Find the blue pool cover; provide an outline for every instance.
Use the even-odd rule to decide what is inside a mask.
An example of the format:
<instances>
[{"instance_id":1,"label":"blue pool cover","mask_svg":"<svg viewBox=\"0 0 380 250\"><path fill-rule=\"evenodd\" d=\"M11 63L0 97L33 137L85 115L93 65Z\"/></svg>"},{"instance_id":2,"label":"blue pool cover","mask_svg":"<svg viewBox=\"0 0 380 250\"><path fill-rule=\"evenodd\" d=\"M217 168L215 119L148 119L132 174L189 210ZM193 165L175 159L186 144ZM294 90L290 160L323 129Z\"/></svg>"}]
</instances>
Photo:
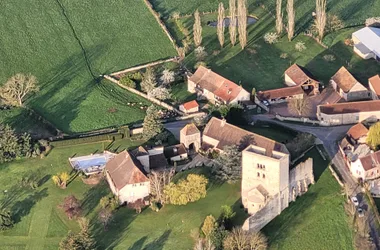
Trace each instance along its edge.
<instances>
[{"instance_id":1,"label":"blue pool cover","mask_svg":"<svg viewBox=\"0 0 380 250\"><path fill-rule=\"evenodd\" d=\"M103 157L98 157L94 158L79 160L75 161L75 165L74 163L75 168L84 170L84 169L95 166L100 166L105 165L107 161L106 158L107 157L101 156Z\"/></svg>"}]
</instances>

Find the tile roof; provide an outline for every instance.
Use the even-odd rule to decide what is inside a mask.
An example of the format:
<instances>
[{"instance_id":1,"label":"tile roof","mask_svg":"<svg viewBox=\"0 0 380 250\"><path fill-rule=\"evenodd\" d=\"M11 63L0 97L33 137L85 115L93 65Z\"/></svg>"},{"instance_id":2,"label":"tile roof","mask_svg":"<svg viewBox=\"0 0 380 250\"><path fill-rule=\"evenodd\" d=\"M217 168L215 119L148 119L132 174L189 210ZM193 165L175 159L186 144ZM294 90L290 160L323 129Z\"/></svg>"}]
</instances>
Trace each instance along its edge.
<instances>
[{"instance_id":1,"label":"tile roof","mask_svg":"<svg viewBox=\"0 0 380 250\"><path fill-rule=\"evenodd\" d=\"M357 140L362 137L367 135L368 133L368 129L361 123L359 123L353 126L348 130L347 135L356 140Z\"/></svg>"},{"instance_id":2,"label":"tile roof","mask_svg":"<svg viewBox=\"0 0 380 250\"><path fill-rule=\"evenodd\" d=\"M194 125L196 124L191 123L189 124L188 124L183 128L181 129L181 133L184 133L186 135L190 135L198 133L200 133L199 129Z\"/></svg>"},{"instance_id":3,"label":"tile roof","mask_svg":"<svg viewBox=\"0 0 380 250\"><path fill-rule=\"evenodd\" d=\"M377 96L380 96L380 76L378 75L376 75L370 78L369 79L369 83L372 87Z\"/></svg>"},{"instance_id":4,"label":"tile roof","mask_svg":"<svg viewBox=\"0 0 380 250\"><path fill-rule=\"evenodd\" d=\"M272 99L283 98L292 96L297 95L304 94L304 92L301 86L291 86L293 87L288 87L276 89L268 90L264 91L260 91L257 93L257 97L261 100L268 100Z\"/></svg>"},{"instance_id":5,"label":"tile roof","mask_svg":"<svg viewBox=\"0 0 380 250\"><path fill-rule=\"evenodd\" d=\"M380 111L380 100L373 100L371 101L349 102L343 103L327 104L318 106L319 108L320 113L329 114L343 114L352 113L365 112Z\"/></svg>"},{"instance_id":6,"label":"tile roof","mask_svg":"<svg viewBox=\"0 0 380 250\"><path fill-rule=\"evenodd\" d=\"M187 153L187 151L184 145L182 143L177 145L169 146L164 148L164 154L166 158L169 158L180 155Z\"/></svg>"},{"instance_id":7,"label":"tile roof","mask_svg":"<svg viewBox=\"0 0 380 250\"><path fill-rule=\"evenodd\" d=\"M139 146L139 147L131 151L131 154L136 157L147 155L149 154L146 149L142 146Z\"/></svg>"},{"instance_id":8,"label":"tile roof","mask_svg":"<svg viewBox=\"0 0 380 250\"><path fill-rule=\"evenodd\" d=\"M243 141L252 138L254 144L258 146L266 149L266 155L271 156L273 151L277 151L285 153L288 153L288 151L284 145L268 138L262 136L240 128L236 126L230 124L222 120L213 117L208 123L205 128L203 132L203 136L207 136L212 138L218 141L216 148L223 150L223 147L229 145L242 145Z\"/></svg>"},{"instance_id":9,"label":"tile roof","mask_svg":"<svg viewBox=\"0 0 380 250\"><path fill-rule=\"evenodd\" d=\"M192 100L194 101L185 102L187 103L182 104L185 109L188 110L198 107L199 107L199 105L196 100Z\"/></svg>"},{"instance_id":10,"label":"tile roof","mask_svg":"<svg viewBox=\"0 0 380 250\"><path fill-rule=\"evenodd\" d=\"M286 75L293 80L296 84L297 85L301 85L309 81L314 82L319 82L314 79L313 78L310 72L296 64L294 64L288 68L285 72Z\"/></svg>"},{"instance_id":11,"label":"tile roof","mask_svg":"<svg viewBox=\"0 0 380 250\"><path fill-rule=\"evenodd\" d=\"M239 94L242 91L248 92L238 85L231 81L204 67L200 66L196 71L189 79L191 81L200 86L200 88L205 89L211 92L222 100L228 102L234 100Z\"/></svg>"},{"instance_id":12,"label":"tile roof","mask_svg":"<svg viewBox=\"0 0 380 250\"><path fill-rule=\"evenodd\" d=\"M107 163L105 168L109 175L112 180L113 184L115 185L116 189L121 190L125 185L132 184L150 181L145 174L141 165L138 161L133 159L131 155L127 151L123 151L109 161Z\"/></svg>"},{"instance_id":13,"label":"tile roof","mask_svg":"<svg viewBox=\"0 0 380 250\"><path fill-rule=\"evenodd\" d=\"M343 66L335 73L335 75L330 79L333 80L345 93L349 92L356 83L359 83L349 71Z\"/></svg>"},{"instance_id":14,"label":"tile roof","mask_svg":"<svg viewBox=\"0 0 380 250\"><path fill-rule=\"evenodd\" d=\"M376 151L378 152L375 152L360 158L361 163L365 171L367 171L379 166L380 166L380 151Z\"/></svg>"}]
</instances>

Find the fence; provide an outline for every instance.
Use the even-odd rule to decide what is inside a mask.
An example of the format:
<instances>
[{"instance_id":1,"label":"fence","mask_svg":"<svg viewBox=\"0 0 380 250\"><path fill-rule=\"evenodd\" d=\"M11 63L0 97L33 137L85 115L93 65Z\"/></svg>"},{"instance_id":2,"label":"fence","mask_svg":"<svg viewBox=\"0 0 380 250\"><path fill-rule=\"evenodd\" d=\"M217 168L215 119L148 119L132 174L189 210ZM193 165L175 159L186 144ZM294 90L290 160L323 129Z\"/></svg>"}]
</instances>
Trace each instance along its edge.
<instances>
[{"instance_id":1,"label":"fence","mask_svg":"<svg viewBox=\"0 0 380 250\"><path fill-rule=\"evenodd\" d=\"M112 77L107 75L104 75L103 77L108 80L129 91L146 99L169 110L175 111L176 113L180 115L184 115L185 114L174 107L170 105L155 98L150 97L146 94L135 89L127 87L119 83L119 81Z\"/></svg>"}]
</instances>

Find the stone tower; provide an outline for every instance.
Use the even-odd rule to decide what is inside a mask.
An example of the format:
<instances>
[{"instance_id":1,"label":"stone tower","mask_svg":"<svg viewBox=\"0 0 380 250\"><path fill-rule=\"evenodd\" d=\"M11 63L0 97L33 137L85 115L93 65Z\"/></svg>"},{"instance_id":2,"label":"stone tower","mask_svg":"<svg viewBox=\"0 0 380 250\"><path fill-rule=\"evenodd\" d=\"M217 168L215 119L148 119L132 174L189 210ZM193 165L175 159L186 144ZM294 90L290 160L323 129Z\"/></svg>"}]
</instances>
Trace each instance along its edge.
<instances>
[{"instance_id":1,"label":"stone tower","mask_svg":"<svg viewBox=\"0 0 380 250\"><path fill-rule=\"evenodd\" d=\"M198 151L201 146L201 133L197 127L196 128L195 124L191 123L192 124L188 124L183 128L181 129L180 134L180 142L188 149Z\"/></svg>"}]
</instances>

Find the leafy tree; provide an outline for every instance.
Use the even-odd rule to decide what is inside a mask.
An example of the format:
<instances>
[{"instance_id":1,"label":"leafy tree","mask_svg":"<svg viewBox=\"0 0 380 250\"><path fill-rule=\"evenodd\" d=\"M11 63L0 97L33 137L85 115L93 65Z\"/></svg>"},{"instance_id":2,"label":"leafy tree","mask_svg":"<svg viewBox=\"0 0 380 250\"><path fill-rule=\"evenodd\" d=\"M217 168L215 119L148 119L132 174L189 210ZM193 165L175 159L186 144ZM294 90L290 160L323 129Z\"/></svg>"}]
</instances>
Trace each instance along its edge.
<instances>
[{"instance_id":1,"label":"leafy tree","mask_svg":"<svg viewBox=\"0 0 380 250\"><path fill-rule=\"evenodd\" d=\"M67 172L63 172L61 173L53 176L52 179L55 184L61 188L64 189L67 187L67 183L70 178L69 174Z\"/></svg>"},{"instance_id":2,"label":"leafy tree","mask_svg":"<svg viewBox=\"0 0 380 250\"><path fill-rule=\"evenodd\" d=\"M125 86L130 88L134 88L135 90L136 86L136 83L128 76L123 76L120 80L120 84L124 85Z\"/></svg>"},{"instance_id":3,"label":"leafy tree","mask_svg":"<svg viewBox=\"0 0 380 250\"><path fill-rule=\"evenodd\" d=\"M210 237L210 239L215 247L216 250L222 250L223 248L223 242L226 237L227 237L228 233L228 232L223 225L216 228L215 229L211 234Z\"/></svg>"},{"instance_id":4,"label":"leafy tree","mask_svg":"<svg viewBox=\"0 0 380 250\"><path fill-rule=\"evenodd\" d=\"M160 118L158 109L153 105L151 105L147 110L143 125L143 132L144 136L147 140L152 138L163 131L163 126L159 120Z\"/></svg>"},{"instance_id":5,"label":"leafy tree","mask_svg":"<svg viewBox=\"0 0 380 250\"><path fill-rule=\"evenodd\" d=\"M232 219L236 214L233 210L231 206L225 205L224 204L221 208L221 213L219 219L218 219L220 224L224 226L227 229L231 229L232 225Z\"/></svg>"},{"instance_id":6,"label":"leafy tree","mask_svg":"<svg viewBox=\"0 0 380 250\"><path fill-rule=\"evenodd\" d=\"M297 157L307 149L313 145L315 141L315 140L314 136L308 133L298 133L297 136L288 143L287 142L286 146L289 151L292 158L296 158Z\"/></svg>"},{"instance_id":7,"label":"leafy tree","mask_svg":"<svg viewBox=\"0 0 380 250\"><path fill-rule=\"evenodd\" d=\"M189 202L194 202L200 199L205 197L207 192L206 187L207 187L208 179L202 175L193 174L189 174L186 179L180 180L177 184L171 183L164 188L164 192L167 202L171 204L178 205L185 205Z\"/></svg>"},{"instance_id":8,"label":"leafy tree","mask_svg":"<svg viewBox=\"0 0 380 250\"><path fill-rule=\"evenodd\" d=\"M234 182L241 179L241 152L239 152L238 147L235 145L228 145L223 148L223 150L216 159L216 164L214 167L214 174L215 172L217 178L224 181Z\"/></svg>"},{"instance_id":9,"label":"leafy tree","mask_svg":"<svg viewBox=\"0 0 380 250\"><path fill-rule=\"evenodd\" d=\"M14 130L8 125L4 125L0 124L0 163L14 160L15 158L24 157L22 156L31 157L31 140L30 135L25 133L18 137Z\"/></svg>"},{"instance_id":10,"label":"leafy tree","mask_svg":"<svg viewBox=\"0 0 380 250\"><path fill-rule=\"evenodd\" d=\"M110 196L105 196L100 199L100 205L103 209L108 208L112 211L116 210L119 206L119 201L117 197L112 196L108 195Z\"/></svg>"},{"instance_id":11,"label":"leafy tree","mask_svg":"<svg viewBox=\"0 0 380 250\"><path fill-rule=\"evenodd\" d=\"M224 244L224 249L229 250L243 250L248 249L259 250L263 250L267 249L267 240L265 236L260 232L253 232L245 231L240 228L234 228L227 236L224 241L223 246Z\"/></svg>"},{"instance_id":12,"label":"leafy tree","mask_svg":"<svg viewBox=\"0 0 380 250\"><path fill-rule=\"evenodd\" d=\"M89 228L89 221L85 218L81 217L78 221L80 228L80 232L76 234L70 231L69 231L68 235L60 242L59 250L66 250L70 249L75 250L92 250L96 248L95 245L96 245L95 241L91 235Z\"/></svg>"},{"instance_id":13,"label":"leafy tree","mask_svg":"<svg viewBox=\"0 0 380 250\"><path fill-rule=\"evenodd\" d=\"M170 89L163 87L158 87L153 89L148 93L149 98L150 97L155 98L159 100L166 100L171 98L171 94Z\"/></svg>"},{"instance_id":14,"label":"leafy tree","mask_svg":"<svg viewBox=\"0 0 380 250\"><path fill-rule=\"evenodd\" d=\"M102 208L98 215L99 220L103 225L104 231L108 230L107 229L108 224L111 222L113 215L112 211L108 208L104 208L103 210Z\"/></svg>"},{"instance_id":15,"label":"leafy tree","mask_svg":"<svg viewBox=\"0 0 380 250\"><path fill-rule=\"evenodd\" d=\"M373 150L377 150L379 148L380 142L380 122L378 122L376 123L370 127L369 132L367 138L367 143Z\"/></svg>"},{"instance_id":16,"label":"leafy tree","mask_svg":"<svg viewBox=\"0 0 380 250\"><path fill-rule=\"evenodd\" d=\"M65 197L63 202L60 206L64 211L70 220L73 218L78 217L82 211L82 209L80 203L77 198L73 195L68 195L70 196Z\"/></svg>"},{"instance_id":17,"label":"leafy tree","mask_svg":"<svg viewBox=\"0 0 380 250\"><path fill-rule=\"evenodd\" d=\"M161 82L166 85L166 84L170 84L170 83L174 82L175 78L175 74L174 72L169 70L170 69L165 69L165 71L164 69L160 78Z\"/></svg>"},{"instance_id":18,"label":"leafy tree","mask_svg":"<svg viewBox=\"0 0 380 250\"><path fill-rule=\"evenodd\" d=\"M1 211L0 212L0 231L3 231L12 228L14 224L14 222L12 218L11 213L8 211L3 210Z\"/></svg>"},{"instance_id":19,"label":"leafy tree","mask_svg":"<svg viewBox=\"0 0 380 250\"><path fill-rule=\"evenodd\" d=\"M156 78L155 74L153 69L149 67L148 69L147 67L145 74L144 72L141 84L141 88L144 92L148 93L153 90L156 86L157 85Z\"/></svg>"},{"instance_id":20,"label":"leafy tree","mask_svg":"<svg viewBox=\"0 0 380 250\"><path fill-rule=\"evenodd\" d=\"M201 229L204 234L207 237L205 238L209 238L211 234L215 229L217 225L216 220L212 215L208 215L205 219L203 225Z\"/></svg>"},{"instance_id":21,"label":"leafy tree","mask_svg":"<svg viewBox=\"0 0 380 250\"><path fill-rule=\"evenodd\" d=\"M37 85L37 81L36 77L30 74L26 74L18 73L10 78L0 89L0 98L5 104L15 106L22 106L25 99L28 94L39 91L39 87Z\"/></svg>"}]
</instances>

